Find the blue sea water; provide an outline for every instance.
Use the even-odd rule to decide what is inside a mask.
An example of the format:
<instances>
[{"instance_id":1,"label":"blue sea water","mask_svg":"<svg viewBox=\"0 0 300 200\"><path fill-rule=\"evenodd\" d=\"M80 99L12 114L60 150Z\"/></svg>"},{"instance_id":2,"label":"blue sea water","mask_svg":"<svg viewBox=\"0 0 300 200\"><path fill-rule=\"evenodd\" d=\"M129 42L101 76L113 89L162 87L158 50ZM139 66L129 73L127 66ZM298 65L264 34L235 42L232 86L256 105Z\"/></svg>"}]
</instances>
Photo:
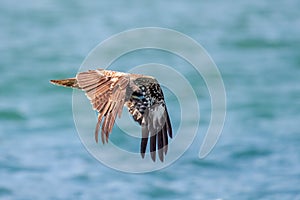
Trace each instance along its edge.
<instances>
[{"instance_id":1,"label":"blue sea water","mask_svg":"<svg viewBox=\"0 0 300 200\"><path fill-rule=\"evenodd\" d=\"M300 84L299 80L300 74L300 2L296 0L260 1L209 1L169 2L159 1L143 2L134 0L122 1L63 1L53 0L30 1L2 0L0 4L0 133L0 199L175 199L300 199ZM50 79L70 77L74 76L85 57L98 43L115 34L128 29L148 26L164 27L179 31L191 37L204 46L217 65L223 77L227 95L227 114L226 121L221 137L213 151L204 159L200 160L198 156L199 147L209 121L210 100L206 90L199 94L201 114L198 136L189 149L182 157L170 166L160 171L143 174L130 174L117 171L104 166L90 155L81 143L76 131L72 116L72 90L55 87L49 84ZM184 65L180 60L161 52L144 52L143 59L132 54L115 64L129 66L151 61L177 66ZM205 89L205 83L191 76L191 83ZM176 110L177 101L168 100L168 110ZM176 112L173 123L177 123Z\"/></svg>"}]
</instances>

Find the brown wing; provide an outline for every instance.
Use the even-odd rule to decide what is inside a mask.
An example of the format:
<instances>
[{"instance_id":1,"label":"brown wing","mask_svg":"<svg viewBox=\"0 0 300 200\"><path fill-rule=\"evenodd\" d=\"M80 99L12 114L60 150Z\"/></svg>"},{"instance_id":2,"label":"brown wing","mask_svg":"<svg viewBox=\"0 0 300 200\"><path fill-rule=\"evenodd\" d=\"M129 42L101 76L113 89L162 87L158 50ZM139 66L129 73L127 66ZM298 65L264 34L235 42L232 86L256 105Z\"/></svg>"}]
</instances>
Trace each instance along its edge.
<instances>
[{"instance_id":1,"label":"brown wing","mask_svg":"<svg viewBox=\"0 0 300 200\"><path fill-rule=\"evenodd\" d=\"M87 96L91 102L93 109L98 111L98 120L95 131L95 139L98 143L98 138L99 128L101 123L103 119L101 134L102 142L108 142L109 133L111 133L117 114L120 118L125 100L126 91L129 81L129 77L126 73L115 72L98 69L99 70L91 70L86 72L82 72L77 75L77 79L79 87L84 90Z\"/></svg>"}]
</instances>

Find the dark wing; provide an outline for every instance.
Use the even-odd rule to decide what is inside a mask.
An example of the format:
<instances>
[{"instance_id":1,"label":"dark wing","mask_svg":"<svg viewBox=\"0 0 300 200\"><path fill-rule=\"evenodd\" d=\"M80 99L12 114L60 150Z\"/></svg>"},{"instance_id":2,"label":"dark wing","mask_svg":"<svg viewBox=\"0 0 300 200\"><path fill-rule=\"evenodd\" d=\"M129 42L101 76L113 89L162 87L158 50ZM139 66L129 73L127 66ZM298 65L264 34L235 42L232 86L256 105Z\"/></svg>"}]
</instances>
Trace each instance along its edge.
<instances>
[{"instance_id":1,"label":"dark wing","mask_svg":"<svg viewBox=\"0 0 300 200\"><path fill-rule=\"evenodd\" d=\"M98 111L98 120L95 131L95 139L98 143L98 136L99 128L103 118L102 128L101 133L102 142L108 142L109 133L111 133L117 114L120 118L125 101L126 89L129 82L129 78L127 74L117 72L108 74L105 73L105 70L99 70L91 70L86 72L82 72L77 75L77 79L79 87L84 90L92 105L94 110Z\"/></svg>"},{"instance_id":2,"label":"dark wing","mask_svg":"<svg viewBox=\"0 0 300 200\"><path fill-rule=\"evenodd\" d=\"M133 81L135 85L139 87L139 90L134 91L131 96L130 101L127 105L135 121L139 122L142 128L141 150L140 148L142 157L144 158L149 136L150 138L150 152L152 160L155 161L156 157L156 151L158 151L158 154L161 161L164 161L164 156L167 152L168 148L168 134L172 139L172 129L166 105L164 100L164 96L160 86L157 81L153 78L146 77L148 78L139 78Z\"/></svg>"},{"instance_id":3,"label":"dark wing","mask_svg":"<svg viewBox=\"0 0 300 200\"><path fill-rule=\"evenodd\" d=\"M164 155L167 153L168 147L168 134L171 139L172 137L172 129L167 109L164 103L159 103L161 104L155 104L150 107L145 113L141 124L142 128L141 152L143 158L144 157L148 141L149 133L150 135L150 152L152 160L155 161L156 157L156 149L158 152L158 154L161 161L165 160L164 159Z\"/></svg>"}]
</instances>

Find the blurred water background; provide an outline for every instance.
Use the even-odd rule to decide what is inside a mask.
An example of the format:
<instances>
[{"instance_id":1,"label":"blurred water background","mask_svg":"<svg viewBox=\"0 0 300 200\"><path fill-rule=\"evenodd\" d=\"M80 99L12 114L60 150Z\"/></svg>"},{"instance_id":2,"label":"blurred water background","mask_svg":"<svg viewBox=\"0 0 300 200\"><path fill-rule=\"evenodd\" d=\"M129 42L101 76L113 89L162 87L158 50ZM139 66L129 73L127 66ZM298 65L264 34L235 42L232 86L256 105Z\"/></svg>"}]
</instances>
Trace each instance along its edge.
<instances>
[{"instance_id":1,"label":"blurred water background","mask_svg":"<svg viewBox=\"0 0 300 200\"><path fill-rule=\"evenodd\" d=\"M0 199L175 199L300 199L300 81L300 2L296 0L260 1L183 1L179 2L155 1L143 2L134 0L122 1L63 1L53 0L29 1L1 0L0 5L0 180ZM223 76L227 94L227 118L222 135L217 145L207 158L202 160L198 158L199 147L209 121L210 100L206 90L201 90L204 94L198 94L201 108L201 119L198 137L187 152L177 161L169 167L153 173L135 175L119 172L104 166L91 156L82 145L76 131L72 116L72 91L50 85L49 79L70 77L74 75L87 54L100 42L114 34L128 29L146 26L156 26L174 29L190 36L204 46L214 60ZM162 52L143 52L142 56L133 54L117 64L129 66L151 61L179 67L185 63ZM168 98L169 111L176 110L177 101ZM204 81L191 78L192 84L205 88ZM173 122L176 126L179 120L174 112ZM126 140L121 146L127 146L131 143ZM193 73L187 69L186 74Z\"/></svg>"}]
</instances>

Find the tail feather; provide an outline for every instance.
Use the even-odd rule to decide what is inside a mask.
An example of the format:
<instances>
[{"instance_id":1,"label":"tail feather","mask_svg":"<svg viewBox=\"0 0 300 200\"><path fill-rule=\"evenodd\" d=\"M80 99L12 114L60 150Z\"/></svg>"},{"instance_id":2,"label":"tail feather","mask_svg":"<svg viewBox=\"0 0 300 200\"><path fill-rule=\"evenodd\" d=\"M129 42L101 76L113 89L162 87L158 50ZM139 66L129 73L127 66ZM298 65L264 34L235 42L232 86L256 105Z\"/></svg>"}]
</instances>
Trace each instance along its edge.
<instances>
[{"instance_id":1,"label":"tail feather","mask_svg":"<svg viewBox=\"0 0 300 200\"><path fill-rule=\"evenodd\" d=\"M77 79L75 78L68 78L70 79L56 80L50 80L50 84L51 82L52 84L61 86L75 88L80 89L79 84L78 86Z\"/></svg>"}]
</instances>

